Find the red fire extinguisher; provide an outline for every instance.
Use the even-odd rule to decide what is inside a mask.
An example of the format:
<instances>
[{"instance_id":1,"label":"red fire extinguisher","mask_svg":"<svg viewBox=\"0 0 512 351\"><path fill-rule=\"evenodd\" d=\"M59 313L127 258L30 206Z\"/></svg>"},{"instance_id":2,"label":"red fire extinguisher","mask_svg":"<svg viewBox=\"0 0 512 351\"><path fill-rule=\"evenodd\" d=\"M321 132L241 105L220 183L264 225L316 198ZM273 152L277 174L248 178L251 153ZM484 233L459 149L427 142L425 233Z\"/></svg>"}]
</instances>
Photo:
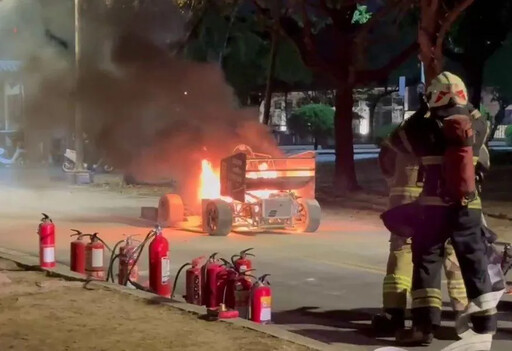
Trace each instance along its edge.
<instances>
[{"instance_id":1,"label":"red fire extinguisher","mask_svg":"<svg viewBox=\"0 0 512 351\"><path fill-rule=\"evenodd\" d=\"M197 305L201 305L202 280L201 273L201 264L205 257L200 257L192 260L191 266L186 272L186 294L185 298L187 302L193 304Z\"/></svg>"},{"instance_id":2,"label":"red fire extinguisher","mask_svg":"<svg viewBox=\"0 0 512 351\"><path fill-rule=\"evenodd\" d=\"M163 235L161 229L158 227L155 231L154 237L149 246L149 275L150 289L155 293L161 296L171 298L170 273L169 246L167 239Z\"/></svg>"},{"instance_id":3,"label":"red fire extinguisher","mask_svg":"<svg viewBox=\"0 0 512 351\"><path fill-rule=\"evenodd\" d=\"M228 275L224 297L224 303L229 309L238 310L239 318L249 319L249 313L250 297L253 284L249 275L245 274L249 272L240 273L233 269L228 269Z\"/></svg>"},{"instance_id":4,"label":"red fire extinguisher","mask_svg":"<svg viewBox=\"0 0 512 351\"><path fill-rule=\"evenodd\" d=\"M125 245L120 247L119 252L119 266L118 283L122 285L126 285L128 281L136 282L138 279L138 269L135 261L138 247L134 245L132 239L133 235L127 237L125 241Z\"/></svg>"},{"instance_id":5,"label":"red fire extinguisher","mask_svg":"<svg viewBox=\"0 0 512 351\"><path fill-rule=\"evenodd\" d=\"M40 268L51 268L55 267L56 263L55 258L55 226L53 222L50 217L46 214L42 213L43 217L40 224L39 223L38 232L40 243Z\"/></svg>"},{"instance_id":6,"label":"red fire extinguisher","mask_svg":"<svg viewBox=\"0 0 512 351\"><path fill-rule=\"evenodd\" d=\"M202 299L202 305L204 305L208 308L217 308L223 301L223 296L227 280L227 270L224 264L215 259L216 253L215 252L201 268L201 273L203 278Z\"/></svg>"},{"instance_id":7,"label":"red fire extinguisher","mask_svg":"<svg viewBox=\"0 0 512 351\"><path fill-rule=\"evenodd\" d=\"M174 281L172 289L172 297L174 297L179 277L183 269L188 266L192 266L186 270L185 288L185 296L182 296L185 298L186 302L197 305L201 305L202 287L201 262L206 258L204 256L193 259L190 263L185 263L179 268Z\"/></svg>"},{"instance_id":8,"label":"red fire extinguisher","mask_svg":"<svg viewBox=\"0 0 512 351\"><path fill-rule=\"evenodd\" d=\"M252 288L251 295L251 320L256 323L265 324L269 323L271 320L271 302L272 296L269 282L265 279L269 276L269 274L265 274L258 279L254 284Z\"/></svg>"},{"instance_id":9,"label":"red fire extinguisher","mask_svg":"<svg viewBox=\"0 0 512 351\"><path fill-rule=\"evenodd\" d=\"M246 257L250 256L254 257L254 255L248 252L254 248L249 248L247 249L243 250L238 254L240 255L235 255L231 257L231 260L237 271L241 273L252 270L252 261ZM237 257L239 257L235 260L233 260Z\"/></svg>"},{"instance_id":10,"label":"red fire extinguisher","mask_svg":"<svg viewBox=\"0 0 512 351\"><path fill-rule=\"evenodd\" d=\"M77 239L71 242L70 247L70 270L81 274L85 274L86 259L85 256L86 243L81 239L87 235L78 230L73 229L71 230L76 233L69 235L72 237L77 236Z\"/></svg>"},{"instance_id":11,"label":"red fire extinguisher","mask_svg":"<svg viewBox=\"0 0 512 351\"><path fill-rule=\"evenodd\" d=\"M104 252L105 246L103 241L98 237L98 232L91 235L90 242L85 246L86 266L85 270L88 279L105 280L104 259Z\"/></svg>"}]
</instances>

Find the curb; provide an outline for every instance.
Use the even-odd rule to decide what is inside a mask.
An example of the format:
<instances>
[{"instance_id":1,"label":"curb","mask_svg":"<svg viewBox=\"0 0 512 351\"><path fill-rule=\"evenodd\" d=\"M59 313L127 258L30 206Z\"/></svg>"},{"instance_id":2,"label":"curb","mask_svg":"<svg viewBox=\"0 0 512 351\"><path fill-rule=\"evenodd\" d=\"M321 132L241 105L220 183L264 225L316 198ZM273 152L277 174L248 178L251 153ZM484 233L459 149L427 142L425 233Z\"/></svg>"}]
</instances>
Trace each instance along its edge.
<instances>
[{"instance_id":1,"label":"curb","mask_svg":"<svg viewBox=\"0 0 512 351\"><path fill-rule=\"evenodd\" d=\"M228 320L219 320L222 322L232 324L239 327L249 329L261 333L315 350L320 351L333 351L337 349L328 344L293 333L274 325L260 325L244 319L239 318ZM70 271L68 266L61 264L52 269L43 269L39 267L39 257L14 250L0 247L0 258L12 261L23 268L29 270L35 270L45 272L52 277L57 277L72 281L88 282L83 275ZM167 299L145 291L130 288L112 283L97 281L91 281L86 285L102 287L121 293L126 294L150 301L158 301L161 305L169 306L188 313L199 316L207 314L204 307L186 303L182 298Z\"/></svg>"}]
</instances>

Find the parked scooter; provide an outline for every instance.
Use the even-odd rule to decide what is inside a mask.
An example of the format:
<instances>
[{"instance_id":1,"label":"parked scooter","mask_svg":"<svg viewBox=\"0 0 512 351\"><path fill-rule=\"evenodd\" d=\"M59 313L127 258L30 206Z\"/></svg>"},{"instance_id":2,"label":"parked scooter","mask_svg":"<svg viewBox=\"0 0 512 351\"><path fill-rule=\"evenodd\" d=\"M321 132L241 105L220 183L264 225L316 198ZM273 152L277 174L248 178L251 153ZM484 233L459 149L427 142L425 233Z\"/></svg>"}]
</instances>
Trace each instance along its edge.
<instances>
[{"instance_id":1,"label":"parked scooter","mask_svg":"<svg viewBox=\"0 0 512 351\"><path fill-rule=\"evenodd\" d=\"M67 173L74 171L76 162L76 151L72 149L66 149L64 156L64 161L62 165L63 171ZM97 162L90 167L87 163L83 163L84 169L90 169L93 171L99 170L106 173L111 173L114 169L114 167L106 162L102 157Z\"/></svg>"},{"instance_id":2,"label":"parked scooter","mask_svg":"<svg viewBox=\"0 0 512 351\"><path fill-rule=\"evenodd\" d=\"M2 148L0 148L0 165L10 166L14 165L21 166L25 164L25 151L23 148L17 147L12 157L8 158L2 157L5 153L6 155L6 150Z\"/></svg>"}]
</instances>

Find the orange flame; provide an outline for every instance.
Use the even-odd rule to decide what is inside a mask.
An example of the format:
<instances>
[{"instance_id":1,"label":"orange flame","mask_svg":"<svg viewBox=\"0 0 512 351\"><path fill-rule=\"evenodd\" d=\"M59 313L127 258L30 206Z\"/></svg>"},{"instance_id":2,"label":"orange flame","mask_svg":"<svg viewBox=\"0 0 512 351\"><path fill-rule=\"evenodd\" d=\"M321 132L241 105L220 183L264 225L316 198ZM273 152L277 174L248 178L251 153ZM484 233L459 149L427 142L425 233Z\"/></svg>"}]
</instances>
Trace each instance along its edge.
<instances>
[{"instance_id":1,"label":"orange flame","mask_svg":"<svg viewBox=\"0 0 512 351\"><path fill-rule=\"evenodd\" d=\"M221 196L220 191L220 177L219 173L215 171L210 161L203 159L201 163L201 173L199 187L199 199L222 199L229 202L234 201L228 197ZM278 175L276 171L269 170L269 165L265 162L258 164L259 172L252 172L247 174L247 177L252 179L263 178L267 179L272 178L276 178ZM278 192L274 190L257 190L248 192L258 198L267 198L272 194ZM254 202L257 200L249 196L247 199L248 202Z\"/></svg>"},{"instance_id":2,"label":"orange flame","mask_svg":"<svg viewBox=\"0 0 512 351\"><path fill-rule=\"evenodd\" d=\"M278 175L276 171L269 170L269 166L267 162L263 162L258 165L258 168L259 172L251 172L247 174L247 177L252 179L263 178L268 179L273 178L277 178Z\"/></svg>"},{"instance_id":3,"label":"orange flame","mask_svg":"<svg viewBox=\"0 0 512 351\"><path fill-rule=\"evenodd\" d=\"M220 179L219 175L214 172L211 162L207 160L202 160L202 169L201 173L199 189L199 193L200 199L215 199L220 198Z\"/></svg>"}]
</instances>

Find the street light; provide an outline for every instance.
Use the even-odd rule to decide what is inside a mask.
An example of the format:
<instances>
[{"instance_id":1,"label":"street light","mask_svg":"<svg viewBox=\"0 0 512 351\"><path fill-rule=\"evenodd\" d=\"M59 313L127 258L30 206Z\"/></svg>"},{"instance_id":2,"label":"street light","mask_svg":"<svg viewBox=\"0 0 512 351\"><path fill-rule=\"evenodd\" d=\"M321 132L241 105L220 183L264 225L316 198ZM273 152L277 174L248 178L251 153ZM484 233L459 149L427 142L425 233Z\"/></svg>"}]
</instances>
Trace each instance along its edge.
<instances>
[{"instance_id":1,"label":"street light","mask_svg":"<svg viewBox=\"0 0 512 351\"><path fill-rule=\"evenodd\" d=\"M81 30L81 21L82 0L75 0L75 77L76 83L75 106L75 148L76 152L75 169L76 173L84 171L83 166L84 157L83 152L83 142L82 119L82 113L80 100L81 68L81 48L80 44Z\"/></svg>"}]
</instances>

